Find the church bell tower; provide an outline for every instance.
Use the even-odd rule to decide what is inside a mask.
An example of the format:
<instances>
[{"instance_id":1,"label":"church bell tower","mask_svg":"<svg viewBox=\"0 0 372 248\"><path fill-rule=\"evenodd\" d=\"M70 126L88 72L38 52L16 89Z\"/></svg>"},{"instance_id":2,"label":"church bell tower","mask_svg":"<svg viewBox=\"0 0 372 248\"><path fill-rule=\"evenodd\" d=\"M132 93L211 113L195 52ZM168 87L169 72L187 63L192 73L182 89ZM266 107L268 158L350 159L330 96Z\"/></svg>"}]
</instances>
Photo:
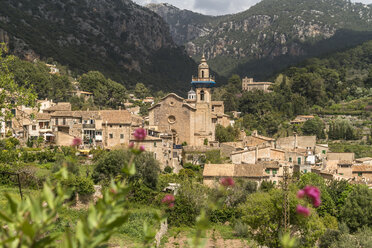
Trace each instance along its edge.
<instances>
[{"instance_id":1,"label":"church bell tower","mask_svg":"<svg viewBox=\"0 0 372 248\"><path fill-rule=\"evenodd\" d=\"M210 103L211 101L211 88L215 86L215 82L214 77L211 76L209 72L209 67L206 61L204 54L203 54L202 58L198 67L198 76L196 77L192 77L192 81L191 83L196 93L196 102L199 103Z\"/></svg>"}]
</instances>

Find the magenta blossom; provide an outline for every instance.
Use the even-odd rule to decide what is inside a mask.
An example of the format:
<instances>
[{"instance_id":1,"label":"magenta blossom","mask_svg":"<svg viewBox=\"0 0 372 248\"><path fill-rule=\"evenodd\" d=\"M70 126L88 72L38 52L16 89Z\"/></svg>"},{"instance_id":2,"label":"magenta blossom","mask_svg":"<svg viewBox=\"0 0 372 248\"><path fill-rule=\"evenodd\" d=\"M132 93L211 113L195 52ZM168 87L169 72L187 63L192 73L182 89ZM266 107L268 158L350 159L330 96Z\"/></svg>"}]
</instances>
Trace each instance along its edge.
<instances>
[{"instance_id":1,"label":"magenta blossom","mask_svg":"<svg viewBox=\"0 0 372 248\"><path fill-rule=\"evenodd\" d=\"M307 185L307 186L297 192L297 196L298 198L302 198L305 196L306 196L311 199L313 206L317 208L318 207L320 206L321 202L320 195L321 195L320 191L317 187L313 186L311 186Z\"/></svg>"},{"instance_id":2,"label":"magenta blossom","mask_svg":"<svg viewBox=\"0 0 372 248\"><path fill-rule=\"evenodd\" d=\"M130 142L129 144L129 148L132 149L134 148L134 142Z\"/></svg>"},{"instance_id":3,"label":"magenta blossom","mask_svg":"<svg viewBox=\"0 0 372 248\"><path fill-rule=\"evenodd\" d=\"M82 140L80 138L76 137L72 140L72 146L78 146L82 144Z\"/></svg>"},{"instance_id":4,"label":"magenta blossom","mask_svg":"<svg viewBox=\"0 0 372 248\"><path fill-rule=\"evenodd\" d=\"M226 187L231 187L229 186L233 187L235 183L233 179L234 178L228 177L223 177L225 178L221 178L220 181L221 185L225 186Z\"/></svg>"},{"instance_id":5,"label":"magenta blossom","mask_svg":"<svg viewBox=\"0 0 372 248\"><path fill-rule=\"evenodd\" d=\"M166 194L162 200L162 204L163 203L169 207L171 208L174 207L174 203L175 199L174 195L168 194L167 196Z\"/></svg>"},{"instance_id":6,"label":"magenta blossom","mask_svg":"<svg viewBox=\"0 0 372 248\"><path fill-rule=\"evenodd\" d=\"M133 136L134 136L136 140L144 140L147 134L146 135L146 130L142 128L138 128L138 130L137 128L133 134Z\"/></svg>"},{"instance_id":7,"label":"magenta blossom","mask_svg":"<svg viewBox=\"0 0 372 248\"><path fill-rule=\"evenodd\" d=\"M142 153L143 152L145 151L145 148L142 144L139 149Z\"/></svg>"},{"instance_id":8,"label":"magenta blossom","mask_svg":"<svg viewBox=\"0 0 372 248\"><path fill-rule=\"evenodd\" d=\"M306 207L299 205L297 205L296 211L297 213L302 215L306 217L308 217L310 214L310 210Z\"/></svg>"}]
</instances>

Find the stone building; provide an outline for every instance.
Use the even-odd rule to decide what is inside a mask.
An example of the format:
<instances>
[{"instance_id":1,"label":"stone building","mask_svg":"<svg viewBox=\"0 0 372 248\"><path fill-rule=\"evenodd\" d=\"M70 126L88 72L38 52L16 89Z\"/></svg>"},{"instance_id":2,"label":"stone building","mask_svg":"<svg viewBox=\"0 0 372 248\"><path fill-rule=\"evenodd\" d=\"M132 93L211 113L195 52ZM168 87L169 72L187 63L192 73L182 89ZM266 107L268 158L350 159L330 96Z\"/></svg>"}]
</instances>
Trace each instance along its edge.
<instances>
[{"instance_id":1,"label":"stone building","mask_svg":"<svg viewBox=\"0 0 372 248\"><path fill-rule=\"evenodd\" d=\"M272 92L269 88L273 83L269 82L254 82L253 78L250 78L246 77L242 79L242 90L244 91L248 91L261 90L265 92L265 93Z\"/></svg>"},{"instance_id":2,"label":"stone building","mask_svg":"<svg viewBox=\"0 0 372 248\"><path fill-rule=\"evenodd\" d=\"M285 159L285 151L269 147L260 147L256 146L258 147L253 147L247 148L241 151L232 152L231 155L231 159L233 164L240 164L244 163L249 164L256 163L259 161L284 161Z\"/></svg>"},{"instance_id":3,"label":"stone building","mask_svg":"<svg viewBox=\"0 0 372 248\"><path fill-rule=\"evenodd\" d=\"M128 144L131 137L131 134L134 130L142 125L142 118L133 115L129 112L125 110L103 110L99 111L56 111L51 114L51 122L53 126L53 132L55 136L56 145L70 145L72 141L75 137L81 138L84 144L90 146L98 146L108 148L110 148L121 145Z\"/></svg>"},{"instance_id":4,"label":"stone building","mask_svg":"<svg viewBox=\"0 0 372 248\"><path fill-rule=\"evenodd\" d=\"M228 116L224 114L224 106L222 101L212 101L211 89L216 84L213 77L209 74L209 67L203 55L198 68L198 77L192 77L192 88L188 93L188 99L185 99L173 93L169 94L158 103L149 108L149 129L162 133L167 133L173 135L173 144L179 144L186 143L193 146L201 146L211 141L215 141L215 128L218 123L224 126L231 125Z\"/></svg>"},{"instance_id":5,"label":"stone building","mask_svg":"<svg viewBox=\"0 0 372 248\"><path fill-rule=\"evenodd\" d=\"M292 136L282 138L278 138L276 141L276 148L287 150L297 149L297 148L309 150L313 151L315 150L316 142L316 136L299 136L296 134Z\"/></svg>"}]
</instances>

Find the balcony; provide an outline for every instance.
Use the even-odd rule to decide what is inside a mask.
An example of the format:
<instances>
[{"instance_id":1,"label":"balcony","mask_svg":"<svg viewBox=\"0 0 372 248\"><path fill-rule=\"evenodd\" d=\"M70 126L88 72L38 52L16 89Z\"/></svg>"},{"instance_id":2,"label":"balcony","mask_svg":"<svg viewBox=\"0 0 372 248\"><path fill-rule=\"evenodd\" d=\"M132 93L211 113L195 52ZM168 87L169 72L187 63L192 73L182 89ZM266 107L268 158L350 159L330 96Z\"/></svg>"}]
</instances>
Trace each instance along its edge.
<instances>
[{"instance_id":1,"label":"balcony","mask_svg":"<svg viewBox=\"0 0 372 248\"><path fill-rule=\"evenodd\" d=\"M95 127L95 124L83 124L83 129L95 129L96 125Z\"/></svg>"}]
</instances>

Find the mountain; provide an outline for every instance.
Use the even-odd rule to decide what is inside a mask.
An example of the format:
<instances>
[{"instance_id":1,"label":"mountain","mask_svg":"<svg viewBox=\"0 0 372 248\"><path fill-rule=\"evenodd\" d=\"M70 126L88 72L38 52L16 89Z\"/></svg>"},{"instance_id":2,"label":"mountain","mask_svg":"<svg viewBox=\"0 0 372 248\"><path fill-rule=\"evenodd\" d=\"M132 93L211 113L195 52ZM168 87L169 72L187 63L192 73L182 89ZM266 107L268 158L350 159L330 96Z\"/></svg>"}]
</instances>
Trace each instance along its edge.
<instances>
[{"instance_id":1,"label":"mountain","mask_svg":"<svg viewBox=\"0 0 372 248\"><path fill-rule=\"evenodd\" d=\"M138 82L144 83L154 90L174 91L178 93L182 93L189 89L190 76L197 70L197 65L186 53L182 48L177 47L170 35L168 25L155 13L128 0L20 0L16 1L4 0L0 2L0 40L9 44L11 52L20 57L33 61L36 57L49 61L54 61L66 66L76 75L93 70L100 71L110 78L127 86L133 85Z\"/></svg>"},{"instance_id":2,"label":"mountain","mask_svg":"<svg viewBox=\"0 0 372 248\"><path fill-rule=\"evenodd\" d=\"M204 52L212 68L221 74L227 76L235 72L243 76L253 76L263 79L289 65L294 64L306 58L345 49L359 44L372 38L372 10L371 6L358 3L352 3L347 0L263 0L242 13L216 17L199 17L200 22L193 22L192 17L195 13L179 10L172 6L164 5L156 7L149 7L164 18L171 27L173 38L179 40L179 37L191 37L197 33L183 27L194 26L205 31L195 39L184 39L187 53L197 60ZM179 18L174 18L178 14Z\"/></svg>"},{"instance_id":3,"label":"mountain","mask_svg":"<svg viewBox=\"0 0 372 248\"><path fill-rule=\"evenodd\" d=\"M174 41L179 45L183 45L187 42L195 39L199 37L203 37L211 32L213 27L213 26L209 23L219 19L218 17L204 15L187 10L182 10L170 4L164 3L156 4L152 3L145 6L162 17L169 25L171 34Z\"/></svg>"}]
</instances>

